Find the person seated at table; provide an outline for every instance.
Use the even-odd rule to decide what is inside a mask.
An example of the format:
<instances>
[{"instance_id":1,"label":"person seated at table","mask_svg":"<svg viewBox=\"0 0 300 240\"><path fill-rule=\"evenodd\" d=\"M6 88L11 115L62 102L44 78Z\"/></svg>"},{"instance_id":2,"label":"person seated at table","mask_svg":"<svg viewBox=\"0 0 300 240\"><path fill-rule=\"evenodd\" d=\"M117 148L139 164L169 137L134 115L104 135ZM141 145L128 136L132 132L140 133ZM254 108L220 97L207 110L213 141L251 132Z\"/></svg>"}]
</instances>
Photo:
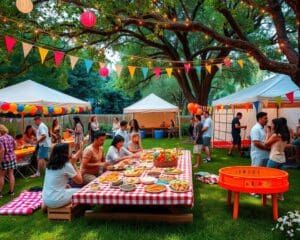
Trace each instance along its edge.
<instances>
[{"instance_id":1,"label":"person seated at table","mask_svg":"<svg viewBox=\"0 0 300 240\"><path fill-rule=\"evenodd\" d=\"M80 190L79 188L69 188L68 182L68 178L70 178L75 182L79 184L83 182L81 174L79 170L76 165L76 161L81 153L82 151L82 144L80 149L72 156L69 152L69 145L65 143L60 143L55 145L50 156L50 158L46 168L46 170L43 188L42 195L42 199L43 203L42 208L44 212L48 207L53 208L58 208L70 203L73 194Z\"/></svg>"},{"instance_id":2,"label":"person seated at table","mask_svg":"<svg viewBox=\"0 0 300 240\"><path fill-rule=\"evenodd\" d=\"M52 123L52 127L50 129L51 142L54 143L61 143L61 128L59 124L58 119L54 119Z\"/></svg>"},{"instance_id":3,"label":"person seated at table","mask_svg":"<svg viewBox=\"0 0 300 240\"><path fill-rule=\"evenodd\" d=\"M130 158L136 157L138 155L132 153L124 147L124 138L120 135L116 135L113 139L111 145L108 150L106 157L106 162L110 163L111 164L115 164L123 160Z\"/></svg>"},{"instance_id":4,"label":"person seated at table","mask_svg":"<svg viewBox=\"0 0 300 240\"><path fill-rule=\"evenodd\" d=\"M110 164L106 162L105 161L103 145L106 138L106 134L104 132L96 131L94 134L94 141L90 145L86 147L83 153L80 169L83 179L83 183L86 184L92 181L100 175L102 174L104 169Z\"/></svg>"},{"instance_id":5,"label":"person seated at table","mask_svg":"<svg viewBox=\"0 0 300 240\"><path fill-rule=\"evenodd\" d=\"M128 146L128 150L133 153L135 153L139 152L143 150L141 143L140 137L140 133L136 132L131 134L131 141L129 141Z\"/></svg>"},{"instance_id":6,"label":"person seated at table","mask_svg":"<svg viewBox=\"0 0 300 240\"><path fill-rule=\"evenodd\" d=\"M26 144L23 137L23 134L17 134L15 138L16 148L17 149L23 149L21 148L31 146L30 144Z\"/></svg>"},{"instance_id":7,"label":"person seated at table","mask_svg":"<svg viewBox=\"0 0 300 240\"><path fill-rule=\"evenodd\" d=\"M123 137L124 141L124 147L126 148L128 145L129 140L129 136L127 130L128 122L126 120L122 120L120 123L120 128L116 131L115 136L119 135Z\"/></svg>"},{"instance_id":8,"label":"person seated at table","mask_svg":"<svg viewBox=\"0 0 300 240\"><path fill-rule=\"evenodd\" d=\"M24 133L23 138L25 142L25 143L33 145L36 145L37 139L36 134L36 130L31 126L33 125L27 125Z\"/></svg>"},{"instance_id":9,"label":"person seated at table","mask_svg":"<svg viewBox=\"0 0 300 240\"><path fill-rule=\"evenodd\" d=\"M170 120L170 125L168 129L168 138L171 138L175 137L175 133L176 129L175 127L175 123L173 119Z\"/></svg>"}]
</instances>

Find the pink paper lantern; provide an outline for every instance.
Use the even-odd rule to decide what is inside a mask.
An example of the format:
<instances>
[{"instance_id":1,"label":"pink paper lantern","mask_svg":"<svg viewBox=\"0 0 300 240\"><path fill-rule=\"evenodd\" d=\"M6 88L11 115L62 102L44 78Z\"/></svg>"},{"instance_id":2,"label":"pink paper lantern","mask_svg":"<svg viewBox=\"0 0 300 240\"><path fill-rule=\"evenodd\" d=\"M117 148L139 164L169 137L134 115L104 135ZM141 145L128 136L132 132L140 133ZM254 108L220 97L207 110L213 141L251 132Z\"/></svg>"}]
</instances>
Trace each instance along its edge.
<instances>
[{"instance_id":1,"label":"pink paper lantern","mask_svg":"<svg viewBox=\"0 0 300 240\"><path fill-rule=\"evenodd\" d=\"M102 67L101 69L100 67L99 74L99 75L103 77L107 77L109 74L109 69L106 67Z\"/></svg>"},{"instance_id":2,"label":"pink paper lantern","mask_svg":"<svg viewBox=\"0 0 300 240\"><path fill-rule=\"evenodd\" d=\"M81 14L80 19L82 25L89 28L93 27L96 23L96 16L93 12L89 11L85 11L85 12Z\"/></svg>"}]
</instances>

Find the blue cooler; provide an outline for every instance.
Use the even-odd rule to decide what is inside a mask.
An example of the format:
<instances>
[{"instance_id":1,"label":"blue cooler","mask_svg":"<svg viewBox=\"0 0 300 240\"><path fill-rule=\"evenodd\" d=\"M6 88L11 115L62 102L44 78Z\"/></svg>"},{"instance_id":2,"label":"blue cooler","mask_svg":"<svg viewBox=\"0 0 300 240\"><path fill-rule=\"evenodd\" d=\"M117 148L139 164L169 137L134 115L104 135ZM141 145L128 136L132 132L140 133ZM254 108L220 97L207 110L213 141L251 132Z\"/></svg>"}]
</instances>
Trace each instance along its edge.
<instances>
[{"instance_id":1,"label":"blue cooler","mask_svg":"<svg viewBox=\"0 0 300 240\"><path fill-rule=\"evenodd\" d=\"M140 136L142 140L143 139L145 138L145 131L143 130L138 131L140 132Z\"/></svg>"},{"instance_id":2,"label":"blue cooler","mask_svg":"<svg viewBox=\"0 0 300 240\"><path fill-rule=\"evenodd\" d=\"M164 130L154 130L154 138L157 139L162 139L164 136Z\"/></svg>"}]
</instances>

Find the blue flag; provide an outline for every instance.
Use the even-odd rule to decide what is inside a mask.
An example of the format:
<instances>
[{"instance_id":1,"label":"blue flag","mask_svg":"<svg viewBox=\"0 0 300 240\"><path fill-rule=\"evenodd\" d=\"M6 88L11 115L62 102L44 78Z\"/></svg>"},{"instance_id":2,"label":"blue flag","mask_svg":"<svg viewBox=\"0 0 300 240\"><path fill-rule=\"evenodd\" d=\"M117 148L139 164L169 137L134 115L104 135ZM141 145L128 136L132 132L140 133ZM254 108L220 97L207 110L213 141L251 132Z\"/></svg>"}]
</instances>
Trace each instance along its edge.
<instances>
[{"instance_id":1,"label":"blue flag","mask_svg":"<svg viewBox=\"0 0 300 240\"><path fill-rule=\"evenodd\" d=\"M253 104L256 110L257 113L258 111L260 101L259 103L259 101L255 101L254 103L253 101Z\"/></svg>"},{"instance_id":2,"label":"blue flag","mask_svg":"<svg viewBox=\"0 0 300 240\"><path fill-rule=\"evenodd\" d=\"M87 72L88 74L93 64L93 61L88 59L86 59L84 60Z\"/></svg>"},{"instance_id":3,"label":"blue flag","mask_svg":"<svg viewBox=\"0 0 300 240\"><path fill-rule=\"evenodd\" d=\"M143 67L142 70L143 75L144 79L147 78L148 72L148 68L147 67Z\"/></svg>"},{"instance_id":4,"label":"blue flag","mask_svg":"<svg viewBox=\"0 0 300 240\"><path fill-rule=\"evenodd\" d=\"M202 67L200 66L196 66L195 69L196 69L196 73L200 76L201 70Z\"/></svg>"}]
</instances>

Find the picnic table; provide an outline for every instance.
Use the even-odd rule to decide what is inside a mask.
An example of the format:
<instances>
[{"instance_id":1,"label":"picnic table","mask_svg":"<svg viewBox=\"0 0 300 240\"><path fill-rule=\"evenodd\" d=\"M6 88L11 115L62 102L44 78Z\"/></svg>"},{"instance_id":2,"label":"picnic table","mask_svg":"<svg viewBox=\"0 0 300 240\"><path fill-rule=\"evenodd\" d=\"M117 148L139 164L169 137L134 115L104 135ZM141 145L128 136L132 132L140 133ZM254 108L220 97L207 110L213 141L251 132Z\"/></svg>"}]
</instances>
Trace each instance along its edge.
<instances>
[{"instance_id":1,"label":"picnic table","mask_svg":"<svg viewBox=\"0 0 300 240\"><path fill-rule=\"evenodd\" d=\"M101 176L85 186L79 191L72 196L72 204L78 204L101 205L112 207L116 207L121 206L122 209L130 209L131 206L137 206L140 210L143 207L152 207L156 208L161 207L170 210L171 212L157 214L157 213L128 212L108 212L104 211L96 212L87 210L85 216L89 218L100 219L113 219L131 220L154 221L179 222L193 222L193 217L192 213L178 213L180 207L185 207L192 208L194 204L194 197L192 179L191 152L184 149L181 156L179 156L177 168L182 169L182 174L176 175L177 179L186 180L190 183L190 191L182 193L172 192L168 186L166 192L156 193L148 193L144 191L145 184L137 184L137 188L131 192L124 192L119 189L112 189L109 184L104 185L101 189L96 192L90 192L90 185L94 183L99 183L99 179ZM149 170L145 170L142 176L145 176ZM108 170L104 175L110 172Z\"/></svg>"},{"instance_id":2,"label":"picnic table","mask_svg":"<svg viewBox=\"0 0 300 240\"><path fill-rule=\"evenodd\" d=\"M17 160L23 159L25 157L23 156L29 155L33 153L34 153L35 149L35 146L29 146L31 147L26 147L21 149L17 149L14 151L16 156Z\"/></svg>"}]
</instances>

